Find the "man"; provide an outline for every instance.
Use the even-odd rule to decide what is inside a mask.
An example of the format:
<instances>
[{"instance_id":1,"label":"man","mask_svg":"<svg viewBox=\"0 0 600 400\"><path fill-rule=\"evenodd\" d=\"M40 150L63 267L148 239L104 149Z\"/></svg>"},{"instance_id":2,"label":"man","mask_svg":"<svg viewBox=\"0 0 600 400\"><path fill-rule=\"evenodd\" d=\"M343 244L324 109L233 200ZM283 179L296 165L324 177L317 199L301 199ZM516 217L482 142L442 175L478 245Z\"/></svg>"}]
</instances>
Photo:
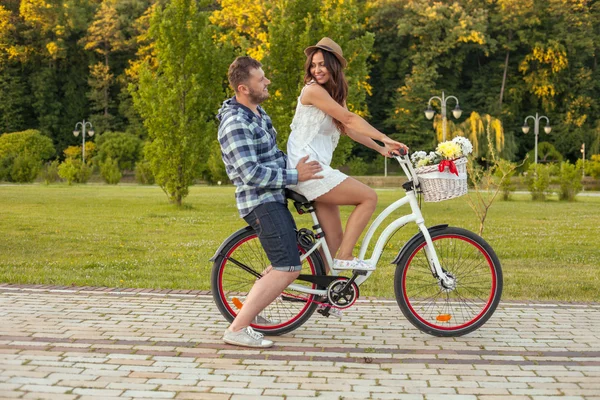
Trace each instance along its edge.
<instances>
[{"instance_id":1,"label":"man","mask_svg":"<svg viewBox=\"0 0 600 400\"><path fill-rule=\"evenodd\" d=\"M276 132L269 117L259 105L270 96L267 89L270 82L266 77L259 62L249 57L239 57L230 65L228 73L229 82L235 93L234 97L225 101L217 116L220 121L218 137L227 174L236 187L236 201L240 215L255 230L271 264L271 270L256 282L244 302L244 306L224 334L223 339L226 343L249 347L271 347L274 342L267 340L249 326L256 316L282 293L285 288L300 275L301 265L296 242L295 223L287 207L284 190L287 185L294 185L299 182L321 177L316 175L322 169L317 161L306 162L308 156L301 160L295 169L286 169L286 156L276 145Z\"/></svg>"}]
</instances>

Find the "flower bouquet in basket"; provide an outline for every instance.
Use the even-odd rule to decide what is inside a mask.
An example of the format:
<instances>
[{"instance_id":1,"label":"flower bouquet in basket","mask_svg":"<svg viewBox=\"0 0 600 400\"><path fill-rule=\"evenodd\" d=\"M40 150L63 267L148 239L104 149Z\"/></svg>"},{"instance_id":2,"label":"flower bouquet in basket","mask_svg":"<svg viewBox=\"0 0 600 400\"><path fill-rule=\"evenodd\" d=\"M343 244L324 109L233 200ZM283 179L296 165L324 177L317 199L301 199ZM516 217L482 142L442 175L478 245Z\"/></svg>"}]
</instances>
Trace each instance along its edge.
<instances>
[{"instance_id":1,"label":"flower bouquet in basket","mask_svg":"<svg viewBox=\"0 0 600 400\"><path fill-rule=\"evenodd\" d=\"M423 151L416 152L411 155L411 159L415 167L421 189L426 202L434 202L446 200L461 196L467 193L467 175L466 168L467 160L466 156L472 152L473 148L471 143L467 138L461 137L456 137L451 140L439 143L435 152L427 153Z\"/></svg>"}]
</instances>

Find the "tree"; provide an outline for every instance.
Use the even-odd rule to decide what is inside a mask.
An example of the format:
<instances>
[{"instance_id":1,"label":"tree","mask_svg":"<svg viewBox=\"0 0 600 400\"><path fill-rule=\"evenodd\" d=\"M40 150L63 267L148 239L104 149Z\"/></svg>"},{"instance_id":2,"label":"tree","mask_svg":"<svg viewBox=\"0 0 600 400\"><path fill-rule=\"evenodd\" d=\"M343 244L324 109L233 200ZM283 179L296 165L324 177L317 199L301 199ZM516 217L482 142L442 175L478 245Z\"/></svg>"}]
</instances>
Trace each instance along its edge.
<instances>
[{"instance_id":1,"label":"tree","mask_svg":"<svg viewBox=\"0 0 600 400\"><path fill-rule=\"evenodd\" d=\"M114 75L110 71L110 56L115 53L126 49L127 45L122 29L117 11L114 4L114 0L103 0L95 15L91 25L87 28L87 34L82 40L85 50L91 50L103 57L102 61L90 66L90 77L88 81L91 89L87 96L91 102L92 110L103 112L91 119L99 134L111 127L112 117L109 111L112 103L110 96L110 89L114 82Z\"/></svg>"},{"instance_id":2,"label":"tree","mask_svg":"<svg viewBox=\"0 0 600 400\"><path fill-rule=\"evenodd\" d=\"M158 9L152 18L149 33L155 42L156 64L143 63L139 71L139 85L130 86L136 108L144 120L151 142L146 149L156 181L174 204L181 205L183 198L188 195L189 187L205 165L209 155L210 144L216 135L215 115L219 105L225 96L224 86L227 68L233 57L228 47L214 44L215 28L208 21L209 12L200 10L210 2L190 0L173 0L164 9Z\"/></svg>"},{"instance_id":3,"label":"tree","mask_svg":"<svg viewBox=\"0 0 600 400\"><path fill-rule=\"evenodd\" d=\"M404 81L403 85L399 87L394 106L389 115L390 121L398 131L404 133L403 139L413 146L422 146L433 141L424 133L426 122L424 125L423 107L431 96L439 94L441 86L461 99L460 86L460 79L467 56L472 52L488 51L489 36L487 30L486 13L484 9L473 6L471 2L415 2L406 0L401 2L403 6L403 13L396 25L399 39L412 49L408 56L410 60L410 70Z\"/></svg>"}]
</instances>

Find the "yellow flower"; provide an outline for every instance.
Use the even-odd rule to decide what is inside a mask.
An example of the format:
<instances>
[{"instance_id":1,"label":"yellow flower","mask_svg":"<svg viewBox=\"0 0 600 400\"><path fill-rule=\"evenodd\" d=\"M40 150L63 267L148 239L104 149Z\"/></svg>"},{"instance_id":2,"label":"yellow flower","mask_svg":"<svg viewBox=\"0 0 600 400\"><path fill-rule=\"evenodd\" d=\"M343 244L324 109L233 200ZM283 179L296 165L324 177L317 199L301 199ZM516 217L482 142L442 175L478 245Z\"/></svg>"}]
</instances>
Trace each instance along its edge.
<instances>
[{"instance_id":1,"label":"yellow flower","mask_svg":"<svg viewBox=\"0 0 600 400\"><path fill-rule=\"evenodd\" d=\"M436 149L437 153L441 155L445 159L453 159L457 158L461 156L461 149L459 144L450 141L446 141L439 144Z\"/></svg>"}]
</instances>

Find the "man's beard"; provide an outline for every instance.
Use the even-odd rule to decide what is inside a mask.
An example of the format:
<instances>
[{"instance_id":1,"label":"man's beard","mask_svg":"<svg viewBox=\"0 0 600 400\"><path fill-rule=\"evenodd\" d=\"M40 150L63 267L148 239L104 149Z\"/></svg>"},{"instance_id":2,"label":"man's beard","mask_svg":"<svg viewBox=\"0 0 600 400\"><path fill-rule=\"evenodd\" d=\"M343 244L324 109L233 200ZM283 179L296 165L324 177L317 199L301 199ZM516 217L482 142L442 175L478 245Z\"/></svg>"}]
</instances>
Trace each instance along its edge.
<instances>
[{"instance_id":1,"label":"man's beard","mask_svg":"<svg viewBox=\"0 0 600 400\"><path fill-rule=\"evenodd\" d=\"M248 96L252 103L256 104L260 104L264 101L269 98L269 94L268 92L260 91L254 91L251 87Z\"/></svg>"}]
</instances>

